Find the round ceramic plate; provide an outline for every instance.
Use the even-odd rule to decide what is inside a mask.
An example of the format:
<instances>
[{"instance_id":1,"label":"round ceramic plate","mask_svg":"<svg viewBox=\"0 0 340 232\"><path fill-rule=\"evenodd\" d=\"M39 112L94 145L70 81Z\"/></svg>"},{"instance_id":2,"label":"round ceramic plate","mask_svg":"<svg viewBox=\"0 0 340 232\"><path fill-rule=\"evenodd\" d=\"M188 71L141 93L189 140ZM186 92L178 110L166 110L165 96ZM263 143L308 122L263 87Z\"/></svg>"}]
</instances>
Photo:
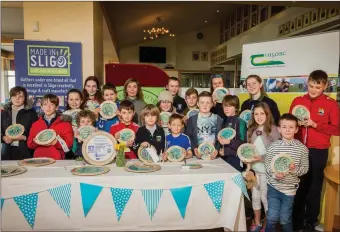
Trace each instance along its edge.
<instances>
[{"instance_id":1,"label":"round ceramic plate","mask_svg":"<svg viewBox=\"0 0 340 232\"><path fill-rule=\"evenodd\" d=\"M123 169L129 172L141 173L145 173L159 171L161 169L160 165L154 164L148 164L140 162L133 162L135 163L125 164L127 165Z\"/></svg>"},{"instance_id":2,"label":"round ceramic plate","mask_svg":"<svg viewBox=\"0 0 340 232\"><path fill-rule=\"evenodd\" d=\"M138 157L142 162L147 163L152 163L153 161L153 160L148 151L144 147L140 146L138 150ZM155 150L155 153L157 153L157 152L154 146L150 145L152 146L150 148Z\"/></svg>"},{"instance_id":3,"label":"round ceramic plate","mask_svg":"<svg viewBox=\"0 0 340 232\"><path fill-rule=\"evenodd\" d=\"M76 117L77 115L81 110L82 109L73 109L75 110L71 110L68 112L66 114L71 116L72 120L72 126L77 127Z\"/></svg>"},{"instance_id":4,"label":"round ceramic plate","mask_svg":"<svg viewBox=\"0 0 340 232\"><path fill-rule=\"evenodd\" d=\"M52 129L45 129L38 133L35 138L35 142L40 145L45 145L51 143L56 137L57 136L55 131Z\"/></svg>"},{"instance_id":5,"label":"round ceramic plate","mask_svg":"<svg viewBox=\"0 0 340 232\"><path fill-rule=\"evenodd\" d=\"M289 155L285 154L280 154L278 155L277 155L272 159L271 164L272 171L275 173L288 173L289 171L289 166L293 161L291 157Z\"/></svg>"},{"instance_id":6,"label":"round ceramic plate","mask_svg":"<svg viewBox=\"0 0 340 232\"><path fill-rule=\"evenodd\" d=\"M222 129L218 134L218 136L224 139L226 139L230 140L234 138L236 134L236 131L232 128L227 127L227 128Z\"/></svg>"},{"instance_id":7,"label":"round ceramic plate","mask_svg":"<svg viewBox=\"0 0 340 232\"><path fill-rule=\"evenodd\" d=\"M110 134L106 132L102 131L97 131L99 132L94 132L83 142L82 149L82 153L85 160L90 164L99 166L108 164L113 161L116 155L116 151L114 147L117 142L115 138Z\"/></svg>"},{"instance_id":8,"label":"round ceramic plate","mask_svg":"<svg viewBox=\"0 0 340 232\"><path fill-rule=\"evenodd\" d=\"M169 161L174 162L180 162L185 158L185 154L183 152L183 148L179 146L172 146L167 149L167 154L168 154L167 156Z\"/></svg>"},{"instance_id":9,"label":"round ceramic plate","mask_svg":"<svg viewBox=\"0 0 340 232\"><path fill-rule=\"evenodd\" d=\"M87 126L83 126L79 128L78 129L79 134L79 138L82 142L83 141L87 138L95 131L95 127L86 125Z\"/></svg>"},{"instance_id":10,"label":"round ceramic plate","mask_svg":"<svg viewBox=\"0 0 340 232\"><path fill-rule=\"evenodd\" d=\"M187 168L188 167L190 169L198 169L202 168L202 165L200 164L189 163L191 164L186 163L188 164L184 164L181 166Z\"/></svg>"},{"instance_id":11,"label":"round ceramic plate","mask_svg":"<svg viewBox=\"0 0 340 232\"><path fill-rule=\"evenodd\" d=\"M304 121L305 119L309 119L310 117L310 111L305 106L301 105L297 105L293 108L292 113L292 114L296 116L300 121Z\"/></svg>"},{"instance_id":12,"label":"round ceramic plate","mask_svg":"<svg viewBox=\"0 0 340 232\"><path fill-rule=\"evenodd\" d=\"M1 166L1 177L7 177L21 174L27 171L27 168L18 166Z\"/></svg>"},{"instance_id":13,"label":"round ceramic plate","mask_svg":"<svg viewBox=\"0 0 340 232\"><path fill-rule=\"evenodd\" d=\"M103 118L107 119L111 119L115 117L118 109L117 104L111 101L104 101L100 106L100 114Z\"/></svg>"},{"instance_id":14,"label":"round ceramic plate","mask_svg":"<svg viewBox=\"0 0 340 232\"><path fill-rule=\"evenodd\" d=\"M211 157L214 151L215 151L215 147L210 143L204 142L199 145L198 150L199 154L202 155L202 159L207 160L211 160Z\"/></svg>"},{"instance_id":15,"label":"round ceramic plate","mask_svg":"<svg viewBox=\"0 0 340 232\"><path fill-rule=\"evenodd\" d=\"M251 110L244 110L240 115L239 117L246 122L247 126L249 125L249 122L251 118L252 114Z\"/></svg>"},{"instance_id":16,"label":"round ceramic plate","mask_svg":"<svg viewBox=\"0 0 340 232\"><path fill-rule=\"evenodd\" d=\"M215 89L213 93L213 94L215 97L218 103L222 103L222 101L224 97L225 96L231 93L229 91L227 88L221 87L219 87Z\"/></svg>"},{"instance_id":17,"label":"round ceramic plate","mask_svg":"<svg viewBox=\"0 0 340 232\"><path fill-rule=\"evenodd\" d=\"M247 162L251 162L256 154L257 156L257 151L255 146L253 144L249 143L245 143L240 146L239 147L237 151L238 157L242 160L240 161Z\"/></svg>"},{"instance_id":18,"label":"round ceramic plate","mask_svg":"<svg viewBox=\"0 0 340 232\"><path fill-rule=\"evenodd\" d=\"M5 134L7 136L12 139L16 139L20 136L23 135L23 134L25 130L24 126L23 126L20 124L14 124L10 126L6 129Z\"/></svg>"},{"instance_id":19,"label":"round ceramic plate","mask_svg":"<svg viewBox=\"0 0 340 232\"><path fill-rule=\"evenodd\" d=\"M92 100L88 100L85 105L86 105L86 108L92 111L93 111L101 105L96 101Z\"/></svg>"},{"instance_id":20,"label":"round ceramic plate","mask_svg":"<svg viewBox=\"0 0 340 232\"><path fill-rule=\"evenodd\" d=\"M163 127L167 127L168 123L169 123L169 119L171 115L171 113L169 112L161 112L160 115L160 119L162 126Z\"/></svg>"},{"instance_id":21,"label":"round ceramic plate","mask_svg":"<svg viewBox=\"0 0 340 232\"><path fill-rule=\"evenodd\" d=\"M18 164L21 166L43 166L52 164L56 162L56 160L52 158L29 158L31 159L26 159L18 161Z\"/></svg>"},{"instance_id":22,"label":"round ceramic plate","mask_svg":"<svg viewBox=\"0 0 340 232\"><path fill-rule=\"evenodd\" d=\"M189 118L199 113L199 110L198 109L194 109L189 111L188 111L186 116Z\"/></svg>"},{"instance_id":23,"label":"round ceramic plate","mask_svg":"<svg viewBox=\"0 0 340 232\"><path fill-rule=\"evenodd\" d=\"M119 138L119 142L127 143L128 142L135 139L135 132L132 130L128 128L126 128L120 131L119 132L120 137Z\"/></svg>"},{"instance_id":24,"label":"round ceramic plate","mask_svg":"<svg viewBox=\"0 0 340 232\"><path fill-rule=\"evenodd\" d=\"M71 172L73 175L86 176L90 176L101 175L109 172L111 170L107 167L101 166L86 166L82 167L78 167L71 170Z\"/></svg>"}]
</instances>

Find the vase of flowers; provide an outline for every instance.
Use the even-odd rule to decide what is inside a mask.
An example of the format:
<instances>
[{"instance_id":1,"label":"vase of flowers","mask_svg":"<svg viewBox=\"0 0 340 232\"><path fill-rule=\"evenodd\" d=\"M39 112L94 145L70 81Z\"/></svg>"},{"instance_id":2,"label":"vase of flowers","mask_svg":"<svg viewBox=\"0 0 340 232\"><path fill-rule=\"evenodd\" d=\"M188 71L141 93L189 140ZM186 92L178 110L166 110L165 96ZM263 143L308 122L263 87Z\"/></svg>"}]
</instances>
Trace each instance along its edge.
<instances>
[{"instance_id":1,"label":"vase of flowers","mask_svg":"<svg viewBox=\"0 0 340 232\"><path fill-rule=\"evenodd\" d=\"M119 167L124 167L126 163L125 156L125 151L126 145L123 143L119 144L117 144L116 147L117 152L116 161L116 166Z\"/></svg>"}]
</instances>

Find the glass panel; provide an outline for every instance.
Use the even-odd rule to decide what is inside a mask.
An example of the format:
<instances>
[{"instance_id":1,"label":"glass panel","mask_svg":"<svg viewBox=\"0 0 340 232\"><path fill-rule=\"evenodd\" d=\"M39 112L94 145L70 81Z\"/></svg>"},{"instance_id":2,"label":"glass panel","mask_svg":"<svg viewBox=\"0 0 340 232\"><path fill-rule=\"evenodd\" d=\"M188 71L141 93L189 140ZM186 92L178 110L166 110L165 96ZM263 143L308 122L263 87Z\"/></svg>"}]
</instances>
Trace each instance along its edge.
<instances>
[{"instance_id":1,"label":"glass panel","mask_svg":"<svg viewBox=\"0 0 340 232\"><path fill-rule=\"evenodd\" d=\"M252 27L256 26L257 24L257 13L256 13L252 15Z\"/></svg>"},{"instance_id":2,"label":"glass panel","mask_svg":"<svg viewBox=\"0 0 340 232\"><path fill-rule=\"evenodd\" d=\"M260 14L260 23L266 20L267 18L267 7L263 8L262 7Z\"/></svg>"},{"instance_id":3,"label":"glass panel","mask_svg":"<svg viewBox=\"0 0 340 232\"><path fill-rule=\"evenodd\" d=\"M249 6L247 5L243 7L243 16L246 17L249 15Z\"/></svg>"},{"instance_id":4,"label":"glass panel","mask_svg":"<svg viewBox=\"0 0 340 232\"><path fill-rule=\"evenodd\" d=\"M241 21L242 15L242 7L238 9L237 12L237 22Z\"/></svg>"},{"instance_id":5,"label":"glass panel","mask_svg":"<svg viewBox=\"0 0 340 232\"><path fill-rule=\"evenodd\" d=\"M248 19L245 19L243 23L243 32L247 31L249 28L249 23Z\"/></svg>"}]
</instances>

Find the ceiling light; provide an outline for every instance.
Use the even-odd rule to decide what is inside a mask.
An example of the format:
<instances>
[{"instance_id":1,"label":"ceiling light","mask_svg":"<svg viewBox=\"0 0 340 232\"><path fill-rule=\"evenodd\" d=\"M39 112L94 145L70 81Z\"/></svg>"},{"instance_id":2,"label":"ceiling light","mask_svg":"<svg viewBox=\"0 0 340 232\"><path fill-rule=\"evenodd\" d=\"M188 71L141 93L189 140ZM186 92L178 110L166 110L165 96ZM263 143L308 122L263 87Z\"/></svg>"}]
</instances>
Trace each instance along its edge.
<instances>
[{"instance_id":1,"label":"ceiling light","mask_svg":"<svg viewBox=\"0 0 340 232\"><path fill-rule=\"evenodd\" d=\"M219 10L215 11L218 13L219 13Z\"/></svg>"},{"instance_id":2,"label":"ceiling light","mask_svg":"<svg viewBox=\"0 0 340 232\"><path fill-rule=\"evenodd\" d=\"M156 39L168 34L168 36L173 37L176 35L172 33L171 33L169 29L165 28L162 24L162 28L161 26L160 28L161 20L162 19L158 18L156 20L157 23L158 24L149 29L143 29L143 32L148 34L145 37L145 35L143 36L144 40L152 39Z\"/></svg>"},{"instance_id":3,"label":"ceiling light","mask_svg":"<svg viewBox=\"0 0 340 232\"><path fill-rule=\"evenodd\" d=\"M205 23L209 22L207 21L206 19Z\"/></svg>"}]
</instances>

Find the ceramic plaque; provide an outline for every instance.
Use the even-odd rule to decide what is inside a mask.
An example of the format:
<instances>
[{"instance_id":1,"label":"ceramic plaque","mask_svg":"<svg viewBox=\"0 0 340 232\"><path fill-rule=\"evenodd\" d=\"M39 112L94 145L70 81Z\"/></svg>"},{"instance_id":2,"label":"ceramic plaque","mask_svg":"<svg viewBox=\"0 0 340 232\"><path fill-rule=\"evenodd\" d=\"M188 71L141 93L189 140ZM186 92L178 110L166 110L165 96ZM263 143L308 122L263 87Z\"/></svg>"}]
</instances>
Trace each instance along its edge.
<instances>
[{"instance_id":1,"label":"ceramic plaque","mask_svg":"<svg viewBox=\"0 0 340 232\"><path fill-rule=\"evenodd\" d=\"M77 114L82 110L80 109L75 109L73 110L68 110L70 111L63 113L70 116L71 116L72 120L72 125L73 127L77 127L77 123L76 120Z\"/></svg>"},{"instance_id":2,"label":"ceramic plaque","mask_svg":"<svg viewBox=\"0 0 340 232\"><path fill-rule=\"evenodd\" d=\"M113 161L116 155L116 151L114 147L114 146L117 142L115 138L110 134L106 132L102 131L97 131L99 132L93 132L83 143L82 148L82 152L85 160L90 164L99 166L108 164Z\"/></svg>"},{"instance_id":3,"label":"ceramic plaque","mask_svg":"<svg viewBox=\"0 0 340 232\"><path fill-rule=\"evenodd\" d=\"M296 116L300 121L304 121L305 119L309 119L310 117L310 111L305 106L301 105L297 105L293 108L292 113L292 114Z\"/></svg>"},{"instance_id":4,"label":"ceramic plaque","mask_svg":"<svg viewBox=\"0 0 340 232\"><path fill-rule=\"evenodd\" d=\"M224 139L226 139L230 140L234 138L236 134L236 131L232 128L228 127L223 129L218 133L218 136Z\"/></svg>"},{"instance_id":5,"label":"ceramic plaque","mask_svg":"<svg viewBox=\"0 0 340 232\"><path fill-rule=\"evenodd\" d=\"M230 94L229 90L227 88L221 87L219 87L215 89L213 93L214 97L215 95L216 100L218 103L222 103L224 96L228 95L229 94Z\"/></svg>"},{"instance_id":6,"label":"ceramic plaque","mask_svg":"<svg viewBox=\"0 0 340 232\"><path fill-rule=\"evenodd\" d=\"M106 173L110 171L111 170L107 167L103 166L85 166L83 167L78 167L71 170L71 172L73 175L86 176L90 176L101 175Z\"/></svg>"},{"instance_id":7,"label":"ceramic plaque","mask_svg":"<svg viewBox=\"0 0 340 232\"><path fill-rule=\"evenodd\" d=\"M257 154L257 152L256 148L253 144L249 143L245 143L238 147L237 153L242 162L248 162L252 162L252 161Z\"/></svg>"},{"instance_id":8,"label":"ceramic plaque","mask_svg":"<svg viewBox=\"0 0 340 232\"><path fill-rule=\"evenodd\" d=\"M140 162L132 162L134 163L129 163L124 167L124 171L125 170L129 172L141 173L145 173L159 171L161 169L160 165L154 164L148 164Z\"/></svg>"},{"instance_id":9,"label":"ceramic plaque","mask_svg":"<svg viewBox=\"0 0 340 232\"><path fill-rule=\"evenodd\" d=\"M292 162L293 164L293 161L291 157L289 155L285 154L280 154L278 155L277 155L272 159L271 164L272 171L275 173L288 173L289 171L289 167Z\"/></svg>"},{"instance_id":10,"label":"ceramic plaque","mask_svg":"<svg viewBox=\"0 0 340 232\"><path fill-rule=\"evenodd\" d=\"M88 110L93 111L101 105L96 101L94 100L88 100L85 105L87 109L90 109Z\"/></svg>"},{"instance_id":11,"label":"ceramic plaque","mask_svg":"<svg viewBox=\"0 0 340 232\"><path fill-rule=\"evenodd\" d=\"M204 142L205 143L201 143L198 148L198 152L201 156L202 154L202 159L207 160L211 160L212 158L213 152L215 151L215 147L210 143Z\"/></svg>"},{"instance_id":12,"label":"ceramic plaque","mask_svg":"<svg viewBox=\"0 0 340 232\"><path fill-rule=\"evenodd\" d=\"M49 144L55 140L57 135L56 136L56 132L52 129L45 129L38 133L35 138L35 142L40 145L45 145Z\"/></svg>"},{"instance_id":13,"label":"ceramic plaque","mask_svg":"<svg viewBox=\"0 0 340 232\"><path fill-rule=\"evenodd\" d=\"M79 129L78 127L79 136L79 138L82 142L83 141L87 138L94 132L95 132L95 127L87 125L83 126L82 125Z\"/></svg>"},{"instance_id":14,"label":"ceramic plaque","mask_svg":"<svg viewBox=\"0 0 340 232\"><path fill-rule=\"evenodd\" d=\"M127 143L128 142L135 139L135 132L132 130L128 128L126 128L120 131L119 132L119 142Z\"/></svg>"},{"instance_id":15,"label":"ceramic plaque","mask_svg":"<svg viewBox=\"0 0 340 232\"><path fill-rule=\"evenodd\" d=\"M138 150L138 157L142 162L147 163L152 163L153 161L153 160L146 147L145 149L144 147L140 146ZM151 149L149 148L153 149L156 154L157 154L157 152L154 146L150 145L152 146L148 148Z\"/></svg>"},{"instance_id":16,"label":"ceramic plaque","mask_svg":"<svg viewBox=\"0 0 340 232\"><path fill-rule=\"evenodd\" d=\"M18 164L21 166L44 166L52 164L56 162L55 159L45 157L47 158L34 158L26 159L18 161Z\"/></svg>"},{"instance_id":17,"label":"ceramic plaque","mask_svg":"<svg viewBox=\"0 0 340 232\"><path fill-rule=\"evenodd\" d=\"M18 166L1 166L1 177L7 177L21 174L26 172L27 170L27 168Z\"/></svg>"},{"instance_id":18,"label":"ceramic plaque","mask_svg":"<svg viewBox=\"0 0 340 232\"><path fill-rule=\"evenodd\" d=\"M111 101L104 101L100 106L100 114L103 118L107 119L111 119L115 117L118 110L117 104Z\"/></svg>"},{"instance_id":19,"label":"ceramic plaque","mask_svg":"<svg viewBox=\"0 0 340 232\"><path fill-rule=\"evenodd\" d=\"M185 154L183 152L183 148L179 146L172 146L167 149L167 157L169 161L174 162L180 162L185 158Z\"/></svg>"},{"instance_id":20,"label":"ceramic plaque","mask_svg":"<svg viewBox=\"0 0 340 232\"><path fill-rule=\"evenodd\" d=\"M203 167L202 166L201 164L190 163L186 163L188 164L183 164L182 167L183 168L195 169L199 169Z\"/></svg>"},{"instance_id":21,"label":"ceramic plaque","mask_svg":"<svg viewBox=\"0 0 340 232\"><path fill-rule=\"evenodd\" d=\"M247 126L249 125L249 122L251 118L252 114L251 110L244 110L240 115L239 117L243 120L245 121Z\"/></svg>"},{"instance_id":22,"label":"ceramic plaque","mask_svg":"<svg viewBox=\"0 0 340 232\"><path fill-rule=\"evenodd\" d=\"M160 119L162 126L163 127L167 127L169 122L170 116L173 115L169 112L161 112L160 115Z\"/></svg>"},{"instance_id":23,"label":"ceramic plaque","mask_svg":"<svg viewBox=\"0 0 340 232\"><path fill-rule=\"evenodd\" d=\"M193 109L189 111L188 111L186 116L189 118L199 113L199 110L197 109Z\"/></svg>"},{"instance_id":24,"label":"ceramic plaque","mask_svg":"<svg viewBox=\"0 0 340 232\"><path fill-rule=\"evenodd\" d=\"M14 124L10 126L6 129L5 134L8 137L12 139L16 139L20 136L23 135L23 134L25 130L24 126L23 126L20 124Z\"/></svg>"}]
</instances>

